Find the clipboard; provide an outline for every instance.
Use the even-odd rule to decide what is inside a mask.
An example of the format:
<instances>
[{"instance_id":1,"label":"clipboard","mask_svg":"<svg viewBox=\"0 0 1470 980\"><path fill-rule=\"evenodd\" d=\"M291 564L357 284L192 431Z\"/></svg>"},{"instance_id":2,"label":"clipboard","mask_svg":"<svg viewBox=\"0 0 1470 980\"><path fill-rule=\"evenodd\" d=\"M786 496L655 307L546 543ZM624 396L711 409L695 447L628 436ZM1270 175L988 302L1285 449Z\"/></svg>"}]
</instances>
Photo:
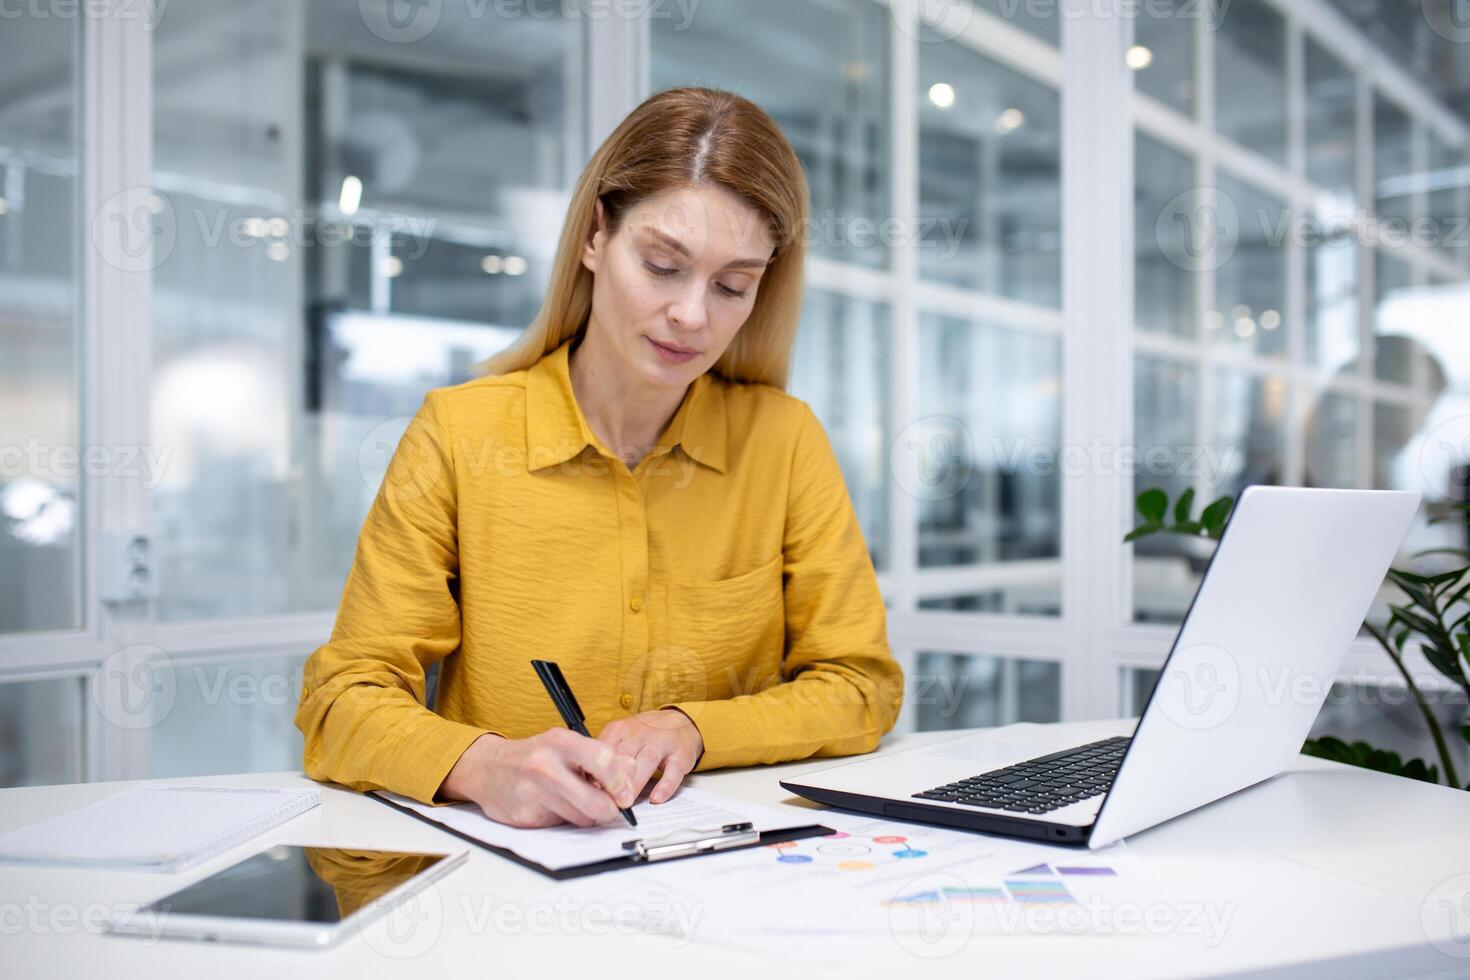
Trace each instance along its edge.
<instances>
[{"instance_id":1,"label":"clipboard","mask_svg":"<svg viewBox=\"0 0 1470 980\"><path fill-rule=\"evenodd\" d=\"M767 831L756 831L751 823L738 823L709 828L692 828L687 831L650 838L632 837L622 845L627 853L619 857L558 869L548 868L507 848L492 844L414 811L370 790L366 795L391 808L555 880L568 880L606 872L692 858L707 854L757 847L835 833L832 828L817 824ZM637 831L630 827L630 835Z\"/></svg>"}]
</instances>

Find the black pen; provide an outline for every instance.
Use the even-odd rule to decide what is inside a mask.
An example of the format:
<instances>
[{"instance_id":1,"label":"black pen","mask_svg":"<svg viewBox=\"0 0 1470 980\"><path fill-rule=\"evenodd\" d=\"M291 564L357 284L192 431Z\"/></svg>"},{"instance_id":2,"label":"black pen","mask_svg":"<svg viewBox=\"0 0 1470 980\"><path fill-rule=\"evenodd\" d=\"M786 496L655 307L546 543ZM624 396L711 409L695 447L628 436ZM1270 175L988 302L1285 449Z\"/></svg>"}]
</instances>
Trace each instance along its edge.
<instances>
[{"instance_id":1,"label":"black pen","mask_svg":"<svg viewBox=\"0 0 1470 980\"><path fill-rule=\"evenodd\" d=\"M591 737L584 723L584 717L576 699L556 662L540 660L531 660L532 665L569 729L583 736ZM621 813L630 826L637 827L637 820L630 808L618 807Z\"/></svg>"}]
</instances>

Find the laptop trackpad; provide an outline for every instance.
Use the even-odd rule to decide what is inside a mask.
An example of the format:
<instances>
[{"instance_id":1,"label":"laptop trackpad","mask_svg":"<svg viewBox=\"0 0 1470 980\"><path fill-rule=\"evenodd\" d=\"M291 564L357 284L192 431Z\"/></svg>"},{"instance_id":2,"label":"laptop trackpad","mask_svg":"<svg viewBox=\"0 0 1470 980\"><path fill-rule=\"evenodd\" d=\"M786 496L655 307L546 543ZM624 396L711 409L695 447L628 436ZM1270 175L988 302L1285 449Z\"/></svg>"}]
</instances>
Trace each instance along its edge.
<instances>
[{"instance_id":1,"label":"laptop trackpad","mask_svg":"<svg viewBox=\"0 0 1470 980\"><path fill-rule=\"evenodd\" d=\"M977 764L977 772L998 768L1057 750L1046 743L1003 739L992 736L979 736L972 738L964 738L945 743L922 753L929 756L965 760Z\"/></svg>"}]
</instances>

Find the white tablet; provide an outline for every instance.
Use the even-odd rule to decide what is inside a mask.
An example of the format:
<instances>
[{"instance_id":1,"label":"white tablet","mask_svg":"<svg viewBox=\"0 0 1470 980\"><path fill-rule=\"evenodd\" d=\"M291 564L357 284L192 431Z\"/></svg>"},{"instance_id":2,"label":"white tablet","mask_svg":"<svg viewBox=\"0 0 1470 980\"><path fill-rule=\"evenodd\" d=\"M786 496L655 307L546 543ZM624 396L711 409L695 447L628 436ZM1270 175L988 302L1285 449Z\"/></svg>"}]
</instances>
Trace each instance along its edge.
<instances>
[{"instance_id":1,"label":"white tablet","mask_svg":"<svg viewBox=\"0 0 1470 980\"><path fill-rule=\"evenodd\" d=\"M403 903L414 902L416 895L467 859L468 850L446 853L423 853L277 845L111 921L110 930L116 933L155 939L164 937L302 947L326 947Z\"/></svg>"}]
</instances>

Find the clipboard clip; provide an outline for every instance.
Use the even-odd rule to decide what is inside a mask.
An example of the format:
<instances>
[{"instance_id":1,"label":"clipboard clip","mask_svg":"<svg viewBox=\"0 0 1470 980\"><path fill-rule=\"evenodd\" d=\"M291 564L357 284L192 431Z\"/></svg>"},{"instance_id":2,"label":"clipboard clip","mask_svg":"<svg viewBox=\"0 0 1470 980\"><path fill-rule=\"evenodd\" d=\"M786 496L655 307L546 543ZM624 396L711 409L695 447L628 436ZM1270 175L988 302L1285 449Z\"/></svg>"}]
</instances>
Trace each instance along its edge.
<instances>
[{"instance_id":1,"label":"clipboard clip","mask_svg":"<svg viewBox=\"0 0 1470 980\"><path fill-rule=\"evenodd\" d=\"M678 831L657 837L625 841L622 846L634 859L649 862L730 848L759 842L760 834L750 821L724 825L718 829Z\"/></svg>"}]
</instances>

